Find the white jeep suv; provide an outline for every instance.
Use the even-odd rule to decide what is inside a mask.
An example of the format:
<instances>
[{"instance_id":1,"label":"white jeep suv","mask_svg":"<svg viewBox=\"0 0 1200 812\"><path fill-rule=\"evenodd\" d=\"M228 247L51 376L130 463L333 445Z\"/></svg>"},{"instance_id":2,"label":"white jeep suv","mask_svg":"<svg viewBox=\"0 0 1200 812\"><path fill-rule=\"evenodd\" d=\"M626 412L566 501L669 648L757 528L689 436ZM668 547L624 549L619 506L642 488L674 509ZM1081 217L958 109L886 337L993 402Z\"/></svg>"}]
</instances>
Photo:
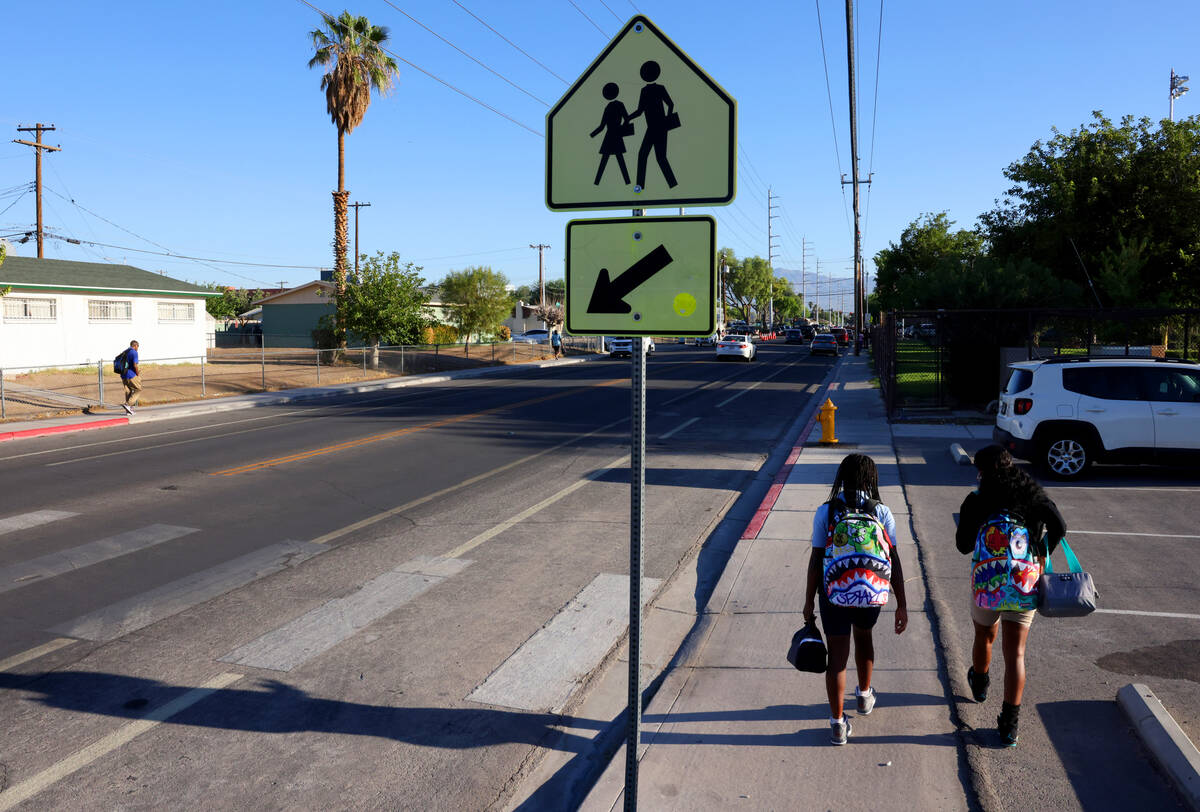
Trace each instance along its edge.
<instances>
[{"instance_id":1,"label":"white jeep suv","mask_svg":"<svg viewBox=\"0 0 1200 812\"><path fill-rule=\"evenodd\" d=\"M1081 477L1095 461L1138 463L1174 463L1200 457L1200 364L1173 359L1081 357L1065 357L1014 363L1005 391L1001 393L993 439L1016 456L1036 463L1061 480Z\"/></svg>"}]
</instances>

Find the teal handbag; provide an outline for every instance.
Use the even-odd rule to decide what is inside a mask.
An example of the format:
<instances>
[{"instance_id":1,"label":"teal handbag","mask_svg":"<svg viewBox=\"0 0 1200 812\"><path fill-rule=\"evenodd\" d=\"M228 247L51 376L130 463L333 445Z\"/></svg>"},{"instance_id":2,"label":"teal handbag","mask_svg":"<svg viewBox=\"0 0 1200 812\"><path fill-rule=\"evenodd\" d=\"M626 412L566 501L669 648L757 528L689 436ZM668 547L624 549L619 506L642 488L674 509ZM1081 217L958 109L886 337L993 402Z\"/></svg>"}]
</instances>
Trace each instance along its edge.
<instances>
[{"instance_id":1,"label":"teal handbag","mask_svg":"<svg viewBox=\"0 0 1200 812\"><path fill-rule=\"evenodd\" d=\"M1053 571L1051 557L1047 555L1045 571L1038 581L1038 613L1048 617L1083 617L1095 611L1098 594L1090 574L1083 571L1077 558L1064 537L1060 544L1068 563L1068 571L1057 573Z\"/></svg>"}]
</instances>

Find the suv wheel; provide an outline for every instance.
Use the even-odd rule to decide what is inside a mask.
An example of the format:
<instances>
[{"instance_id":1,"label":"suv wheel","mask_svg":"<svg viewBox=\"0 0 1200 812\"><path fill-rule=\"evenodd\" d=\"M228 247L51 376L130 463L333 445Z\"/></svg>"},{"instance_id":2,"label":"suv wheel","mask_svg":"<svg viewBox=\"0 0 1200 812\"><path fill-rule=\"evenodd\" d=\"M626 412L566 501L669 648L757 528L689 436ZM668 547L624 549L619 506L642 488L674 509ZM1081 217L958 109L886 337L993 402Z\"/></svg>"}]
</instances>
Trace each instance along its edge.
<instances>
[{"instance_id":1,"label":"suv wheel","mask_svg":"<svg viewBox=\"0 0 1200 812\"><path fill-rule=\"evenodd\" d=\"M1092 462L1091 450L1086 442L1077 435L1066 434L1053 436L1044 444L1043 461L1048 473L1059 479L1076 479L1086 473Z\"/></svg>"}]
</instances>

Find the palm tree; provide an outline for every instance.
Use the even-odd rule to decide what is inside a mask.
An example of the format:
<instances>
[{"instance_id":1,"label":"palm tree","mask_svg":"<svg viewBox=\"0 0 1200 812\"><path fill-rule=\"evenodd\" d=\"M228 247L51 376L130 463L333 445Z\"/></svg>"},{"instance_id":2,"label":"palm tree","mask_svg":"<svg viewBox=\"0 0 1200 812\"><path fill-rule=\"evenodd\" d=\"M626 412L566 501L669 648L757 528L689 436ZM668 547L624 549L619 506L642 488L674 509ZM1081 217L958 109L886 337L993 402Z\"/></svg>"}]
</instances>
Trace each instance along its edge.
<instances>
[{"instance_id":1,"label":"palm tree","mask_svg":"<svg viewBox=\"0 0 1200 812\"><path fill-rule=\"evenodd\" d=\"M325 92L328 113L337 129L338 157L338 190L333 192L335 221L334 251L335 255L334 281L340 294L344 289L347 268L348 196L344 181L344 137L362 122L369 105L372 88L383 94L389 91L398 73L397 62L383 50L383 44L388 38L388 28L370 25L366 17L355 17L345 10L338 18L324 17L325 28L310 32L315 53L308 67L322 66L328 68L321 80L321 89Z\"/></svg>"}]
</instances>

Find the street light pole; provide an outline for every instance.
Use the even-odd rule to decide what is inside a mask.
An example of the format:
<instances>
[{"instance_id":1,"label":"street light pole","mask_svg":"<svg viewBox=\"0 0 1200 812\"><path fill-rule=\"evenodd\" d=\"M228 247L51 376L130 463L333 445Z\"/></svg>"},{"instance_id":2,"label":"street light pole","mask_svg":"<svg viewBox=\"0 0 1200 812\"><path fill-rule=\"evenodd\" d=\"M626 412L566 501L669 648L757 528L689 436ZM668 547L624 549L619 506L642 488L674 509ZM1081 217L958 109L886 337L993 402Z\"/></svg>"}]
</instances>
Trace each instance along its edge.
<instances>
[{"instance_id":1,"label":"street light pole","mask_svg":"<svg viewBox=\"0 0 1200 812\"><path fill-rule=\"evenodd\" d=\"M1169 97L1169 120L1173 121L1173 111L1175 99L1180 98L1188 92L1188 88L1184 84L1190 77L1183 75L1177 75L1172 68L1170 74Z\"/></svg>"}]
</instances>

